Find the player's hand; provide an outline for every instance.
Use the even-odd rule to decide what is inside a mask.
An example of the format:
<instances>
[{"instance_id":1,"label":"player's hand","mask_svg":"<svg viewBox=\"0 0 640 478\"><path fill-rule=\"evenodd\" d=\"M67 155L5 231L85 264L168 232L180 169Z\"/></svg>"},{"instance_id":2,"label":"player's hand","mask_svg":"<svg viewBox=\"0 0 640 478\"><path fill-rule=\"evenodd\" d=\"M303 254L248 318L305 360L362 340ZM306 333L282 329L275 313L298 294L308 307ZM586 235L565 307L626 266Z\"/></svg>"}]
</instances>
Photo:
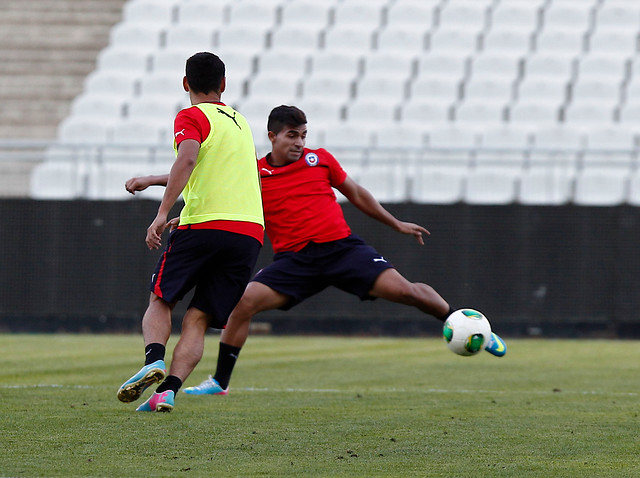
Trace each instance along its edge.
<instances>
[{"instance_id":1,"label":"player's hand","mask_svg":"<svg viewBox=\"0 0 640 478\"><path fill-rule=\"evenodd\" d=\"M405 222L401 222L398 228L398 231L404 234L413 235L416 239L420 245L424 245L423 234L430 235L430 232L425 228L419 225L412 223Z\"/></svg>"},{"instance_id":2,"label":"player's hand","mask_svg":"<svg viewBox=\"0 0 640 478\"><path fill-rule=\"evenodd\" d=\"M161 237L168 224L165 217L157 216L148 228L146 237L145 241L150 250L157 249L161 247Z\"/></svg>"},{"instance_id":3,"label":"player's hand","mask_svg":"<svg viewBox=\"0 0 640 478\"><path fill-rule=\"evenodd\" d=\"M128 179L125 183L125 189L130 193L135 195L135 191L142 191L148 188L150 185L145 177L135 177Z\"/></svg>"},{"instance_id":4,"label":"player's hand","mask_svg":"<svg viewBox=\"0 0 640 478\"><path fill-rule=\"evenodd\" d=\"M165 225L170 229L170 233L171 232L178 228L179 223L180 219L181 218L177 217L172 219Z\"/></svg>"}]
</instances>

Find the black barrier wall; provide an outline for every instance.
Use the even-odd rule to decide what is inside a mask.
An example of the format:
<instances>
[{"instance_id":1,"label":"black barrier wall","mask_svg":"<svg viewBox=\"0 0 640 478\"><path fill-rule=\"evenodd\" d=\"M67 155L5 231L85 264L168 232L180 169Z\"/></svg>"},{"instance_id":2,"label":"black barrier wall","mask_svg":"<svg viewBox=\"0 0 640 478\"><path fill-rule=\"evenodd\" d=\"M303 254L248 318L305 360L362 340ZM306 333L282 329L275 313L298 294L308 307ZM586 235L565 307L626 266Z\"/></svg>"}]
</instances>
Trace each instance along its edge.
<instances>
[{"instance_id":1,"label":"black barrier wall","mask_svg":"<svg viewBox=\"0 0 640 478\"><path fill-rule=\"evenodd\" d=\"M640 208L625 207L607 208L576 207L432 205L397 204L386 206L396 217L424 225L432 233L422 248L410 237L401 235L367 217L349 205L342 206L353 231L374 246L410 280L429 283L455 307L474 307L486 313L498 333L513 335L640 337L640 260L636 251L640 230ZM148 250L144 242L145 232L157 209L157 202L138 200L119 202L5 200L0 201L0 328L5 331L108 331L137 332L148 301L148 282L160 252ZM411 308L383 301L365 302L336 290L328 290L287 312L275 311L262 314L254 320L268 325L274 333L378 334L391 335L439 335L441 323ZM262 252L258 267L269 264L272 251L267 243ZM177 331L185 307L181 304L175 311Z\"/></svg>"}]
</instances>

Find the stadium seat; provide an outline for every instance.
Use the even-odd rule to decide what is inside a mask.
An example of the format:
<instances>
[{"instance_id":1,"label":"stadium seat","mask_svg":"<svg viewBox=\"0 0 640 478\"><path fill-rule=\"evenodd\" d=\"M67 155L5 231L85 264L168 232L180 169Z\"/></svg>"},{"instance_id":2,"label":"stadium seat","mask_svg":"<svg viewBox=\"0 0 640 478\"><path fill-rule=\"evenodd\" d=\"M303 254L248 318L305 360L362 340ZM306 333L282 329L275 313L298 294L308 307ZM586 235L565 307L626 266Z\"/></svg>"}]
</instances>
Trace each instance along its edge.
<instances>
[{"instance_id":1,"label":"stadium seat","mask_svg":"<svg viewBox=\"0 0 640 478\"><path fill-rule=\"evenodd\" d=\"M482 46L485 54L508 56L519 58L528 54L532 47L533 41L533 34L530 30L524 29L518 29L514 27L508 27L501 25L495 25L481 37Z\"/></svg>"},{"instance_id":2,"label":"stadium seat","mask_svg":"<svg viewBox=\"0 0 640 478\"><path fill-rule=\"evenodd\" d=\"M429 49L431 53L438 54L470 55L475 52L478 46L480 37L480 30L461 28L457 29L449 28L451 29L440 28L430 35L429 40Z\"/></svg>"},{"instance_id":3,"label":"stadium seat","mask_svg":"<svg viewBox=\"0 0 640 478\"><path fill-rule=\"evenodd\" d=\"M533 98L520 99L508 108L508 117L510 122L517 126L523 127L524 126L554 125L558 123L560 109L559 102L546 100L536 100L534 96Z\"/></svg>"},{"instance_id":4,"label":"stadium seat","mask_svg":"<svg viewBox=\"0 0 640 478\"><path fill-rule=\"evenodd\" d=\"M583 168L596 167L620 168L630 170L633 164L634 158L637 153L638 147L637 140L638 142L637 133L632 129L626 128L618 124L611 124L607 127L598 127L590 131L585 131L586 143L586 147L582 159Z\"/></svg>"},{"instance_id":5,"label":"stadium seat","mask_svg":"<svg viewBox=\"0 0 640 478\"><path fill-rule=\"evenodd\" d=\"M349 51L356 52L367 52L373 48L373 35L374 31L371 27L351 25L336 25L325 33L323 47L326 51L341 52Z\"/></svg>"},{"instance_id":6,"label":"stadium seat","mask_svg":"<svg viewBox=\"0 0 640 478\"><path fill-rule=\"evenodd\" d=\"M138 48L147 48L151 51L159 48L161 44L161 36L164 31L164 25L159 25L152 23L134 23L122 22L114 27L110 32L110 44L114 46L123 46L128 47L133 44Z\"/></svg>"},{"instance_id":7,"label":"stadium seat","mask_svg":"<svg viewBox=\"0 0 640 478\"><path fill-rule=\"evenodd\" d=\"M514 79L508 76L501 77L477 77L473 75L463 87L464 95L464 101L475 102L485 101L490 102L501 102L504 106L514 99L515 91L515 84Z\"/></svg>"},{"instance_id":8,"label":"stadium seat","mask_svg":"<svg viewBox=\"0 0 640 478\"><path fill-rule=\"evenodd\" d=\"M88 198L96 200L119 200L150 199L161 200L164 193L165 188L158 186L152 186L143 191L137 192L134 196L126 191L124 185L127 179L138 176L167 173L171 167L171 163L154 163L146 161L111 161L100 164L88 176Z\"/></svg>"},{"instance_id":9,"label":"stadium seat","mask_svg":"<svg viewBox=\"0 0 640 478\"><path fill-rule=\"evenodd\" d=\"M582 130L566 126L562 127L558 126L550 126L538 129L533 136L533 145L530 157L532 167L554 167L574 169L576 165L577 159L584 150L586 141Z\"/></svg>"},{"instance_id":10,"label":"stadium seat","mask_svg":"<svg viewBox=\"0 0 640 478\"><path fill-rule=\"evenodd\" d=\"M418 77L409 87L410 99L409 106L413 101L430 100L436 103L444 103L451 104L461 98L461 87L460 80L434 77Z\"/></svg>"},{"instance_id":11,"label":"stadium seat","mask_svg":"<svg viewBox=\"0 0 640 478\"><path fill-rule=\"evenodd\" d=\"M622 82L622 78L600 79L592 79L580 77L576 80L572 86L572 100L575 102L589 101L600 102L610 105L617 105L621 98Z\"/></svg>"},{"instance_id":12,"label":"stadium seat","mask_svg":"<svg viewBox=\"0 0 640 478\"><path fill-rule=\"evenodd\" d=\"M627 171L612 170L608 168L601 169L593 168L588 168L578 173L576 177L574 201L576 205L589 206L614 206L622 204L626 201L628 182L629 177Z\"/></svg>"},{"instance_id":13,"label":"stadium seat","mask_svg":"<svg viewBox=\"0 0 640 478\"><path fill-rule=\"evenodd\" d=\"M294 51L302 53L313 53L320 47L321 29L310 26L301 27L293 26L283 26L270 33L269 39L270 47L273 51L291 53Z\"/></svg>"},{"instance_id":14,"label":"stadium seat","mask_svg":"<svg viewBox=\"0 0 640 478\"><path fill-rule=\"evenodd\" d=\"M410 54L402 54L376 51L368 55L364 58L364 79L377 77L397 81L400 86L404 80L408 80L412 75L414 71L416 62L416 57Z\"/></svg>"},{"instance_id":15,"label":"stadium seat","mask_svg":"<svg viewBox=\"0 0 640 478\"><path fill-rule=\"evenodd\" d=\"M567 81L575 75L576 61L575 57L564 55L559 55L552 52L546 52L542 53L536 53L527 57L523 63L524 71L527 81L540 80L546 80L544 79Z\"/></svg>"},{"instance_id":16,"label":"stadium seat","mask_svg":"<svg viewBox=\"0 0 640 478\"><path fill-rule=\"evenodd\" d=\"M69 144L100 144L107 143L112 140L113 122L99 116L92 117L80 116L74 116L72 115L61 122L58 128L57 138L60 143Z\"/></svg>"},{"instance_id":17,"label":"stadium seat","mask_svg":"<svg viewBox=\"0 0 640 478\"><path fill-rule=\"evenodd\" d=\"M461 80L468 74L469 68L469 55L434 54L432 51L427 54L423 55L418 58L416 74L418 78L436 77L448 79Z\"/></svg>"},{"instance_id":18,"label":"stadium seat","mask_svg":"<svg viewBox=\"0 0 640 478\"><path fill-rule=\"evenodd\" d=\"M326 75L312 75L303 81L302 92L302 99L312 99L332 98L345 101L353 97L354 87L354 82L352 78L342 78L328 74Z\"/></svg>"},{"instance_id":19,"label":"stadium seat","mask_svg":"<svg viewBox=\"0 0 640 478\"><path fill-rule=\"evenodd\" d=\"M529 205L561 205L569 202L572 194L573 174L550 168L539 168L526 171L520 176L517 200L520 204Z\"/></svg>"},{"instance_id":20,"label":"stadium seat","mask_svg":"<svg viewBox=\"0 0 640 478\"><path fill-rule=\"evenodd\" d=\"M571 5L565 4L557 4L553 1L544 11L542 18L545 29L562 30L571 30L579 32L587 32L590 27L594 10L593 6L588 2L575 2Z\"/></svg>"},{"instance_id":21,"label":"stadium seat","mask_svg":"<svg viewBox=\"0 0 640 478\"><path fill-rule=\"evenodd\" d=\"M30 180L30 197L34 199L53 200L63 199L63 200L80 198L84 193L83 181L86 173L83 164L70 161L46 161L34 167Z\"/></svg>"},{"instance_id":22,"label":"stadium seat","mask_svg":"<svg viewBox=\"0 0 640 478\"><path fill-rule=\"evenodd\" d=\"M306 113L308 124L308 129L318 129L322 128L328 124L336 123L342 119L341 115L342 109L346 102L342 101L329 101L322 99L307 99L303 98L296 102L296 106Z\"/></svg>"},{"instance_id":23,"label":"stadium seat","mask_svg":"<svg viewBox=\"0 0 640 478\"><path fill-rule=\"evenodd\" d=\"M612 57L629 58L633 56L637 52L638 36L637 30L625 31L617 28L614 30L600 29L596 28L594 32L589 36L588 43L589 52L592 54L601 54L608 55Z\"/></svg>"},{"instance_id":24,"label":"stadium seat","mask_svg":"<svg viewBox=\"0 0 640 478\"><path fill-rule=\"evenodd\" d=\"M346 108L346 120L351 123L355 122L360 124L365 123L373 123L373 126L378 123L386 124L396 121L398 116L398 103L389 100L383 101L369 97L369 98L358 99L348 104Z\"/></svg>"},{"instance_id":25,"label":"stadium seat","mask_svg":"<svg viewBox=\"0 0 640 478\"><path fill-rule=\"evenodd\" d=\"M432 164L438 166L447 166L467 168L478 145L478 136L477 132L467 127L456 124L436 124L429 127L428 134L428 142L429 148L425 154L426 159Z\"/></svg>"},{"instance_id":26,"label":"stadium seat","mask_svg":"<svg viewBox=\"0 0 640 478\"><path fill-rule=\"evenodd\" d=\"M341 28L350 27L354 26L358 28L366 28L372 31L376 29L381 25L383 16L383 10L382 6L376 3L365 0L351 0L347 2L339 2L335 4L333 17L334 27Z\"/></svg>"},{"instance_id":27,"label":"stadium seat","mask_svg":"<svg viewBox=\"0 0 640 478\"><path fill-rule=\"evenodd\" d=\"M534 0L526 2L500 2L491 14L491 19L492 25L508 25L513 28L516 28L522 31L534 32L539 25L540 19L542 2Z\"/></svg>"},{"instance_id":28,"label":"stadium seat","mask_svg":"<svg viewBox=\"0 0 640 478\"><path fill-rule=\"evenodd\" d=\"M216 32L214 43L216 49L221 58L233 55L239 52L245 54L248 52L259 52L266 47L269 27L258 25L244 25L228 24L220 27Z\"/></svg>"},{"instance_id":29,"label":"stadium seat","mask_svg":"<svg viewBox=\"0 0 640 478\"><path fill-rule=\"evenodd\" d=\"M363 168L359 175L359 184L369 191L380 203L394 203L403 202L408 199L407 180L406 171L401 165L391 164L383 165L369 165Z\"/></svg>"},{"instance_id":30,"label":"stadium seat","mask_svg":"<svg viewBox=\"0 0 640 478\"><path fill-rule=\"evenodd\" d=\"M424 126L420 124L403 124L396 122L392 122L377 127L376 132L376 146L384 150L401 150L400 155L405 155L407 149L422 149L426 144L426 134Z\"/></svg>"},{"instance_id":31,"label":"stadium seat","mask_svg":"<svg viewBox=\"0 0 640 478\"><path fill-rule=\"evenodd\" d=\"M290 51L274 50L267 50L259 55L257 62L257 76L277 76L291 76L299 78L308 73L309 69L309 57L303 53L291 53Z\"/></svg>"},{"instance_id":32,"label":"stadium seat","mask_svg":"<svg viewBox=\"0 0 640 478\"><path fill-rule=\"evenodd\" d=\"M328 26L334 8L337 0L327 0L320 2L313 0L297 0L294 2L283 3L281 11L281 24L283 27L290 26L308 26L309 19L313 18L315 23L322 28Z\"/></svg>"},{"instance_id":33,"label":"stadium seat","mask_svg":"<svg viewBox=\"0 0 640 478\"><path fill-rule=\"evenodd\" d=\"M228 7L226 2L212 2L209 0L191 0L178 3L178 13L177 11L178 24L182 26L189 25L195 26L204 24L213 30L227 21L227 11Z\"/></svg>"},{"instance_id":34,"label":"stadium seat","mask_svg":"<svg viewBox=\"0 0 640 478\"><path fill-rule=\"evenodd\" d=\"M602 100L594 100L590 101L577 101L568 105L564 110L563 114L565 123L570 126L577 127L591 126L595 124L599 124L605 126L610 126L614 120L614 106L615 102L606 102Z\"/></svg>"},{"instance_id":35,"label":"stadium seat","mask_svg":"<svg viewBox=\"0 0 640 478\"><path fill-rule=\"evenodd\" d=\"M492 169L490 168L485 168L470 171L466 177L463 196L466 203L474 205L504 205L514 203L517 197L517 173L501 168Z\"/></svg>"},{"instance_id":36,"label":"stadium seat","mask_svg":"<svg viewBox=\"0 0 640 478\"><path fill-rule=\"evenodd\" d=\"M627 58L612 57L609 55L589 54L580 58L577 64L577 75L579 79L608 79L615 80L620 82L624 79L627 66Z\"/></svg>"},{"instance_id":37,"label":"stadium seat","mask_svg":"<svg viewBox=\"0 0 640 478\"><path fill-rule=\"evenodd\" d=\"M151 24L155 25L170 24L175 20L176 8L173 2L159 2L156 0L137 0L125 2L123 6L123 19L126 24Z\"/></svg>"},{"instance_id":38,"label":"stadium seat","mask_svg":"<svg viewBox=\"0 0 640 478\"><path fill-rule=\"evenodd\" d=\"M450 120L451 113L451 109L453 105L453 100L446 102L435 102L428 98L414 98L401 108L400 117L401 121L406 124L423 124L444 123Z\"/></svg>"},{"instance_id":39,"label":"stadium seat","mask_svg":"<svg viewBox=\"0 0 640 478\"><path fill-rule=\"evenodd\" d=\"M116 95L124 98L136 95L136 87L138 79L138 75L122 71L113 71L95 70L85 78L84 89L89 96L106 94L109 95Z\"/></svg>"},{"instance_id":40,"label":"stadium seat","mask_svg":"<svg viewBox=\"0 0 640 478\"><path fill-rule=\"evenodd\" d=\"M71 115L78 117L86 116L91 117L101 118L105 121L112 121L117 120L123 117L124 104L128 97L118 94L94 93L84 93L74 99L71 105Z\"/></svg>"},{"instance_id":41,"label":"stadium seat","mask_svg":"<svg viewBox=\"0 0 640 478\"><path fill-rule=\"evenodd\" d=\"M333 51L328 52L320 50L311 56L311 75L318 77L335 77L344 78L348 81L354 80L362 70L362 55L358 53L346 53Z\"/></svg>"},{"instance_id":42,"label":"stadium seat","mask_svg":"<svg viewBox=\"0 0 640 478\"><path fill-rule=\"evenodd\" d=\"M416 28L423 31L428 31L433 25L435 14L435 7L440 3L439 0L424 0L420 2L397 2L390 5L387 14L387 25L397 28L403 28L409 30L415 30Z\"/></svg>"},{"instance_id":43,"label":"stadium seat","mask_svg":"<svg viewBox=\"0 0 640 478\"><path fill-rule=\"evenodd\" d=\"M560 55L574 58L586 50L586 43L587 35L582 32L578 32L567 30L544 29L539 33L535 39L535 49L537 53Z\"/></svg>"},{"instance_id":44,"label":"stadium seat","mask_svg":"<svg viewBox=\"0 0 640 478\"><path fill-rule=\"evenodd\" d=\"M421 204L452 204L460 202L463 196L463 187L466 170L459 168L452 168L423 165L416 168L412 183L410 199L413 202Z\"/></svg>"},{"instance_id":45,"label":"stadium seat","mask_svg":"<svg viewBox=\"0 0 640 478\"><path fill-rule=\"evenodd\" d=\"M339 149L350 148L369 148L373 146L373 133L370 129L361 125L341 122L329 125L325 128L325 134L324 139L326 147L330 150L333 148Z\"/></svg>"},{"instance_id":46,"label":"stadium seat","mask_svg":"<svg viewBox=\"0 0 640 478\"><path fill-rule=\"evenodd\" d=\"M505 125L501 125L497 127L483 129L479 134L479 145L475 156L476 168L495 167L506 168L512 170L519 171L523 166L531 148L532 139L529 129L516 128Z\"/></svg>"},{"instance_id":47,"label":"stadium seat","mask_svg":"<svg viewBox=\"0 0 640 478\"><path fill-rule=\"evenodd\" d=\"M551 103L559 107L567 100L569 93L569 83L568 79L559 77L555 78L550 77L544 78L539 78L526 76L517 88L517 93L518 102L526 103L529 102L534 103L538 102L547 103Z\"/></svg>"},{"instance_id":48,"label":"stadium seat","mask_svg":"<svg viewBox=\"0 0 640 478\"><path fill-rule=\"evenodd\" d=\"M228 8L227 12L228 18L228 23L231 25L253 26L265 28L270 28L276 25L279 7L279 2L265 2L261 0L244 0L240 2L232 2L228 3Z\"/></svg>"},{"instance_id":49,"label":"stadium seat","mask_svg":"<svg viewBox=\"0 0 640 478\"><path fill-rule=\"evenodd\" d=\"M139 91L139 95L143 97L148 96L165 96L184 102L188 101L188 93L184 91L182 80L185 73L179 71L160 71L147 74L139 78L138 85Z\"/></svg>"},{"instance_id":50,"label":"stadium seat","mask_svg":"<svg viewBox=\"0 0 640 478\"><path fill-rule=\"evenodd\" d=\"M406 100L408 92L408 74L406 79L382 77L376 76L369 76L365 74L355 85L356 98L361 99L369 99L379 101L392 102Z\"/></svg>"},{"instance_id":51,"label":"stadium seat","mask_svg":"<svg viewBox=\"0 0 640 478\"><path fill-rule=\"evenodd\" d=\"M426 47L428 35L426 31L422 28L408 28L402 25L393 25L386 28L376 35L376 43L378 51L388 53L398 53L402 55L412 54L417 55L423 53Z\"/></svg>"},{"instance_id":52,"label":"stadium seat","mask_svg":"<svg viewBox=\"0 0 640 478\"><path fill-rule=\"evenodd\" d=\"M134 98L128 101L125 106L127 113L127 118L138 119L145 119L151 122L162 121L172 122L177 112L185 106L183 102L181 102L180 98L167 95L149 95Z\"/></svg>"},{"instance_id":53,"label":"stadium seat","mask_svg":"<svg viewBox=\"0 0 640 478\"><path fill-rule=\"evenodd\" d=\"M141 48L124 45L110 45L99 53L97 60L97 69L111 71L124 71L132 74L136 73L138 74L150 71L150 64L152 51L147 48Z\"/></svg>"},{"instance_id":54,"label":"stadium seat","mask_svg":"<svg viewBox=\"0 0 640 478\"><path fill-rule=\"evenodd\" d=\"M259 74L255 76L249 84L248 95L247 95L250 100L254 98L266 98L273 97L273 101L277 102L276 97L281 100L285 98L294 99L299 96L300 84L300 79L302 75L297 75L285 76L275 73L269 74Z\"/></svg>"},{"instance_id":55,"label":"stadium seat","mask_svg":"<svg viewBox=\"0 0 640 478\"><path fill-rule=\"evenodd\" d=\"M470 63L470 72L471 78L475 80L489 78L495 78L512 81L518 78L522 66L522 62L521 58L507 55L492 53L484 53L484 52L474 56Z\"/></svg>"},{"instance_id":56,"label":"stadium seat","mask_svg":"<svg viewBox=\"0 0 640 478\"><path fill-rule=\"evenodd\" d=\"M445 3L440 9L439 16L439 27L447 29L458 27L462 29L467 29L478 32L484 28L487 22L489 2L478 0L472 1L457 1Z\"/></svg>"},{"instance_id":57,"label":"stadium seat","mask_svg":"<svg viewBox=\"0 0 640 478\"><path fill-rule=\"evenodd\" d=\"M612 1L610 0L603 3L599 9L595 13L595 23L599 29L608 30L624 30L637 32L640 21L640 5L634 2L622 1Z\"/></svg>"},{"instance_id":58,"label":"stadium seat","mask_svg":"<svg viewBox=\"0 0 640 478\"><path fill-rule=\"evenodd\" d=\"M494 125L498 125L504 122L505 118L505 110L507 102L499 99L487 99L463 101L454 111L455 122L464 124L468 127L485 127Z\"/></svg>"},{"instance_id":59,"label":"stadium seat","mask_svg":"<svg viewBox=\"0 0 640 478\"><path fill-rule=\"evenodd\" d=\"M180 23L168 27L166 31L165 40L165 49L180 49L189 53L185 55L185 59L195 52L204 51L211 51L213 48L214 35L215 29L208 24L184 24Z\"/></svg>"}]
</instances>

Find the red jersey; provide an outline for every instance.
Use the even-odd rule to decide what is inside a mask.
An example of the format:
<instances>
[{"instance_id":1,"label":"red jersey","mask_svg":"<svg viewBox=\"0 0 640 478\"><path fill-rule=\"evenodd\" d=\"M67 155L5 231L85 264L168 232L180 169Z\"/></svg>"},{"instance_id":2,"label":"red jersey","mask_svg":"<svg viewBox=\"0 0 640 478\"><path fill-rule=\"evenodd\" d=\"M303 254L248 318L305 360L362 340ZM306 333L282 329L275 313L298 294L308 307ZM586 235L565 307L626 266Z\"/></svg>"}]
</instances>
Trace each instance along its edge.
<instances>
[{"instance_id":1,"label":"red jersey","mask_svg":"<svg viewBox=\"0 0 640 478\"><path fill-rule=\"evenodd\" d=\"M323 149L311 150L305 148L301 159L283 166L272 166L267 162L268 155L260 159L258 163L262 184L262 194L266 231L275 252L298 251L310 242L322 243L342 239L350 235L351 231L344 218L342 208L338 203L332 188L341 185L345 180L347 175L333 155Z\"/></svg>"}]
</instances>

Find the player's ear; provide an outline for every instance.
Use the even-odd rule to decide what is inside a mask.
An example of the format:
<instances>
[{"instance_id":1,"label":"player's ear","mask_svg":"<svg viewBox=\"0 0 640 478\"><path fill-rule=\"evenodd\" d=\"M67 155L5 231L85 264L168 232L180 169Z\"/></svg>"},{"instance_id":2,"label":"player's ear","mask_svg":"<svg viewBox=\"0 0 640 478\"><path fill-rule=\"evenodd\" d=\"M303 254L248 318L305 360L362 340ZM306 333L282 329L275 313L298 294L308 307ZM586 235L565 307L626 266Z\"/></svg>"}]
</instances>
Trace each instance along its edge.
<instances>
[{"instance_id":1,"label":"player's ear","mask_svg":"<svg viewBox=\"0 0 640 478\"><path fill-rule=\"evenodd\" d=\"M272 131L268 131L268 137L271 143L274 143L275 140L277 135Z\"/></svg>"},{"instance_id":2,"label":"player's ear","mask_svg":"<svg viewBox=\"0 0 640 478\"><path fill-rule=\"evenodd\" d=\"M190 90L186 75L185 77L184 75L183 80L183 88L185 92L189 92Z\"/></svg>"},{"instance_id":3,"label":"player's ear","mask_svg":"<svg viewBox=\"0 0 640 478\"><path fill-rule=\"evenodd\" d=\"M225 91L226 87L226 77L223 77L221 82L220 89L220 93L223 93Z\"/></svg>"}]
</instances>

